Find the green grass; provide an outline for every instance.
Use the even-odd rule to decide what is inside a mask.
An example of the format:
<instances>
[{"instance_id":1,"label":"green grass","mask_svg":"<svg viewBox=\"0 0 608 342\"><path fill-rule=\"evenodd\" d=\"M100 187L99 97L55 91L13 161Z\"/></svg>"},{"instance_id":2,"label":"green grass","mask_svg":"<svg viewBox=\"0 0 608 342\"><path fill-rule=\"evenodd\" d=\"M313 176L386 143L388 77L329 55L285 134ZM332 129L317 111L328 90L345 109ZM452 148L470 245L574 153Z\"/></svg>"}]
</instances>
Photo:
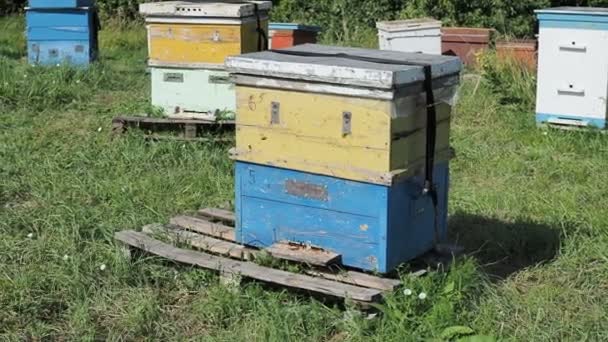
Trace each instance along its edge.
<instances>
[{"instance_id":1,"label":"green grass","mask_svg":"<svg viewBox=\"0 0 608 342\"><path fill-rule=\"evenodd\" d=\"M452 143L458 152L451 173L450 224L453 239L464 245L469 255L446 272L433 272L421 279L404 279L413 296L400 292L388 297L375 318L304 296L248 282L236 293L219 285L217 276L197 269L169 264L153 257L127 263L112 238L114 232L156 222L167 222L170 216L204 206L221 206L233 200L232 164L227 155L227 147L173 143L145 143L137 133L112 141L109 132L113 115L149 112L149 79L145 72L146 40L142 24L120 29L105 28L101 37L102 61L87 71L27 66L23 58L25 48L21 18L2 18L0 28L0 340L100 340L309 341L385 341L454 340L463 335L485 335L495 337L476 340L595 341L608 340L608 213L606 202L608 191L608 135L536 130L533 119L533 79L487 61L481 80L469 76L464 81L455 115ZM416 298L421 291L428 294L426 301Z\"/></svg>"}]
</instances>

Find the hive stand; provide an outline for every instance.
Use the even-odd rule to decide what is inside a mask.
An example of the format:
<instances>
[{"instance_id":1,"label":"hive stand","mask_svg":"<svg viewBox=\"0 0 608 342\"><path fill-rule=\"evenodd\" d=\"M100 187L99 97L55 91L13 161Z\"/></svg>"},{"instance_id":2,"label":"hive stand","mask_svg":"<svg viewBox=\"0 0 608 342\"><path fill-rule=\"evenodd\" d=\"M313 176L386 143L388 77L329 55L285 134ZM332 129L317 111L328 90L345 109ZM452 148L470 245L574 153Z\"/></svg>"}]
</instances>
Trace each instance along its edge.
<instances>
[{"instance_id":1,"label":"hive stand","mask_svg":"<svg viewBox=\"0 0 608 342\"><path fill-rule=\"evenodd\" d=\"M196 142L223 142L232 141L232 138L220 137L200 137L206 133L220 134L234 131L234 121L215 121L192 119L166 118L156 118L141 116L120 116L112 119L112 134L117 135L123 134L133 127L144 131L146 139L155 140L172 140ZM172 135L162 134L160 133L177 132L179 135Z\"/></svg>"},{"instance_id":2,"label":"hive stand","mask_svg":"<svg viewBox=\"0 0 608 342\"><path fill-rule=\"evenodd\" d=\"M247 278L328 297L352 301L365 308L370 304L381 300L384 294L396 290L401 284L400 280L380 277L370 274L344 268L340 263L340 255L309 246L299 245L287 242L278 243L263 250L241 245L235 242L234 215L231 211L205 207L194 216L182 215L171 218L170 223L165 225L157 224L144 226L141 233L129 230L116 233L115 238L125 252L144 252L176 262L200 267L219 272L221 283L233 289L238 286L240 279ZM253 260L269 256L299 265L303 272L297 273L260 265ZM410 273L409 277L418 277L427 273L427 268L421 268L416 272Z\"/></svg>"}]
</instances>

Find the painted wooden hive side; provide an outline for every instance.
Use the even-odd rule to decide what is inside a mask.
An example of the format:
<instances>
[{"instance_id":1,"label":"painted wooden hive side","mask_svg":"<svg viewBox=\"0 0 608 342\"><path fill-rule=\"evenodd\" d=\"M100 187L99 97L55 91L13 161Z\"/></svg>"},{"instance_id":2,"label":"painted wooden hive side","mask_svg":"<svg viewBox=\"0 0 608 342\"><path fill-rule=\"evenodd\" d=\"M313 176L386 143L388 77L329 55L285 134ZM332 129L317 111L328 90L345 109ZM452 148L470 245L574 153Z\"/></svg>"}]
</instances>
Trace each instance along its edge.
<instances>
[{"instance_id":1,"label":"painted wooden hive side","mask_svg":"<svg viewBox=\"0 0 608 342\"><path fill-rule=\"evenodd\" d=\"M317 246L342 255L344 264L368 270L382 270L386 257L386 232L388 187L285 169L248 163L236 162L236 238L240 243L260 247L268 247L276 242L287 241Z\"/></svg>"},{"instance_id":2,"label":"painted wooden hive side","mask_svg":"<svg viewBox=\"0 0 608 342\"><path fill-rule=\"evenodd\" d=\"M32 64L54 65L64 63L75 65L86 65L97 57L97 29L93 17L93 9L73 9L63 8L61 9L28 9L26 13L28 48L28 61Z\"/></svg>"},{"instance_id":3,"label":"painted wooden hive side","mask_svg":"<svg viewBox=\"0 0 608 342\"><path fill-rule=\"evenodd\" d=\"M257 21L251 21L243 24L241 28L241 39L242 43L241 54L255 52L259 51L258 46L259 33L257 29ZM262 19L260 22L260 27L265 33L266 37L268 37L268 27L269 23L268 19ZM263 41L261 50L268 50L269 46L266 45L267 43Z\"/></svg>"},{"instance_id":4,"label":"painted wooden hive side","mask_svg":"<svg viewBox=\"0 0 608 342\"><path fill-rule=\"evenodd\" d=\"M224 64L226 57L251 52L258 51L258 41L257 22L250 20L242 24L199 24L177 23L148 23L149 55L150 59L159 62L164 62L168 64L192 64L201 63ZM267 30L268 21L264 19L261 23L263 29Z\"/></svg>"},{"instance_id":5,"label":"painted wooden hive side","mask_svg":"<svg viewBox=\"0 0 608 342\"><path fill-rule=\"evenodd\" d=\"M435 243L435 233L434 210L430 196L422 193L422 186L424 182L424 177L422 171L419 174L389 189L389 212L388 221L386 269L392 269L431 250ZM438 195L437 229L440 241L446 237L447 232L449 177L449 162L445 161L436 164L434 171L434 181Z\"/></svg>"},{"instance_id":6,"label":"painted wooden hive side","mask_svg":"<svg viewBox=\"0 0 608 342\"><path fill-rule=\"evenodd\" d=\"M152 94L152 104L163 108L168 115L183 112L202 112L229 111L234 112L236 108L236 97L233 84L229 80L229 75L226 71L215 70L193 69L159 68L151 68Z\"/></svg>"},{"instance_id":7,"label":"painted wooden hive side","mask_svg":"<svg viewBox=\"0 0 608 342\"><path fill-rule=\"evenodd\" d=\"M399 97L393 104L393 118L391 122L390 171L410 169L407 175L411 175L415 170L424 164L424 160L426 155L427 115L426 100L424 93ZM435 150L438 161L445 160L449 149L450 126L452 109L450 105L437 99L436 107L437 115L436 138L436 143Z\"/></svg>"},{"instance_id":8,"label":"painted wooden hive side","mask_svg":"<svg viewBox=\"0 0 608 342\"><path fill-rule=\"evenodd\" d=\"M423 178L422 174L398 182L390 187L256 164L236 162L236 239L243 244L264 248L278 242L286 241L311 245L342 255L343 263L348 266L384 273L391 271L399 265L423 254L431 249L435 243L434 222L434 210L429 196L422 193ZM448 162L437 164L434 170L435 180L439 194L438 225L440 237L445 236L447 224L447 204L449 179Z\"/></svg>"},{"instance_id":9,"label":"painted wooden hive side","mask_svg":"<svg viewBox=\"0 0 608 342\"><path fill-rule=\"evenodd\" d=\"M194 63L201 62L222 64L226 56L239 54L241 50L241 38L240 25L198 24L154 23L148 25L149 52L149 58L158 61L163 61L167 63Z\"/></svg>"},{"instance_id":10,"label":"painted wooden hive side","mask_svg":"<svg viewBox=\"0 0 608 342\"><path fill-rule=\"evenodd\" d=\"M334 176L349 179L366 181L378 178L389 170L390 159L389 151L390 137L390 101L370 99L344 97L336 95L318 94L242 86L237 86L237 145L234 157L238 160ZM351 134L343 134L343 116L345 112L352 113ZM276 107L276 115L273 119L273 102Z\"/></svg>"}]
</instances>

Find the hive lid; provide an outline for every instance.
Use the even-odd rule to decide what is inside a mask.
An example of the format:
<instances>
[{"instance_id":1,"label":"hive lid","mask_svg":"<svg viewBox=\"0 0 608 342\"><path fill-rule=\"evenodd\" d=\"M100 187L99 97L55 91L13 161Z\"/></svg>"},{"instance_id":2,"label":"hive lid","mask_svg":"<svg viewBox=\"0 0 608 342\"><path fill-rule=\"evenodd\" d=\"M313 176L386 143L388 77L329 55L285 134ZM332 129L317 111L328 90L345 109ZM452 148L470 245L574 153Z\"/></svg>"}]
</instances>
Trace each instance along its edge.
<instances>
[{"instance_id":1,"label":"hive lid","mask_svg":"<svg viewBox=\"0 0 608 342\"><path fill-rule=\"evenodd\" d=\"M414 19L391 21L387 21L377 22L376 27L380 30L390 32L394 32L409 31L425 29L434 29L441 28L443 22L430 18L420 18L418 19Z\"/></svg>"},{"instance_id":2,"label":"hive lid","mask_svg":"<svg viewBox=\"0 0 608 342\"><path fill-rule=\"evenodd\" d=\"M192 0L190 1L169 1L150 3L144 3L139 5L139 12L146 16L177 16L200 17L211 17L238 18L254 16L257 4L258 11L265 12L269 11L272 7L272 1L228 1Z\"/></svg>"},{"instance_id":3,"label":"hive lid","mask_svg":"<svg viewBox=\"0 0 608 342\"><path fill-rule=\"evenodd\" d=\"M576 14L595 15L599 15L608 16L608 8L590 7L568 7L566 6L564 7L547 8L545 9L535 10L535 13L540 14Z\"/></svg>"},{"instance_id":4,"label":"hive lid","mask_svg":"<svg viewBox=\"0 0 608 342\"><path fill-rule=\"evenodd\" d=\"M272 30L291 30L295 31L296 30L313 32L317 32L321 31L321 27L319 26L310 25L306 25L295 23L270 23L269 25L269 29Z\"/></svg>"},{"instance_id":5,"label":"hive lid","mask_svg":"<svg viewBox=\"0 0 608 342\"><path fill-rule=\"evenodd\" d=\"M327 83L342 85L351 85L382 89L390 89L425 80L423 66L413 65L407 63L427 63L431 65L433 78L457 74L461 69L461 62L458 57L366 49L328 46L312 44L305 44L286 49L252 53L238 56L228 57L226 61L227 68L231 73ZM291 55L290 52L310 54L312 56ZM368 59L380 59L390 61L381 63ZM404 64L390 64L395 62Z\"/></svg>"}]
</instances>

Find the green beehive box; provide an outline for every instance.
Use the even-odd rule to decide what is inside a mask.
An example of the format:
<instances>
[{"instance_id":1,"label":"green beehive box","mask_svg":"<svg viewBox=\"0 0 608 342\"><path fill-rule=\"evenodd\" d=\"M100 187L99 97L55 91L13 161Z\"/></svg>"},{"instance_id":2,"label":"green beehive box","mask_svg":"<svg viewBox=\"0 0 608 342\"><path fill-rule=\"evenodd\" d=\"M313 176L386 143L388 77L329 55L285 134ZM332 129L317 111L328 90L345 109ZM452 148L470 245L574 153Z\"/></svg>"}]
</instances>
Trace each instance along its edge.
<instances>
[{"instance_id":1,"label":"green beehive box","mask_svg":"<svg viewBox=\"0 0 608 342\"><path fill-rule=\"evenodd\" d=\"M193 69L158 67L151 67L152 105L163 108L166 115L207 113L211 114L226 113L234 113L236 108L236 100L234 86L230 81L228 72L222 70L202 69Z\"/></svg>"}]
</instances>

